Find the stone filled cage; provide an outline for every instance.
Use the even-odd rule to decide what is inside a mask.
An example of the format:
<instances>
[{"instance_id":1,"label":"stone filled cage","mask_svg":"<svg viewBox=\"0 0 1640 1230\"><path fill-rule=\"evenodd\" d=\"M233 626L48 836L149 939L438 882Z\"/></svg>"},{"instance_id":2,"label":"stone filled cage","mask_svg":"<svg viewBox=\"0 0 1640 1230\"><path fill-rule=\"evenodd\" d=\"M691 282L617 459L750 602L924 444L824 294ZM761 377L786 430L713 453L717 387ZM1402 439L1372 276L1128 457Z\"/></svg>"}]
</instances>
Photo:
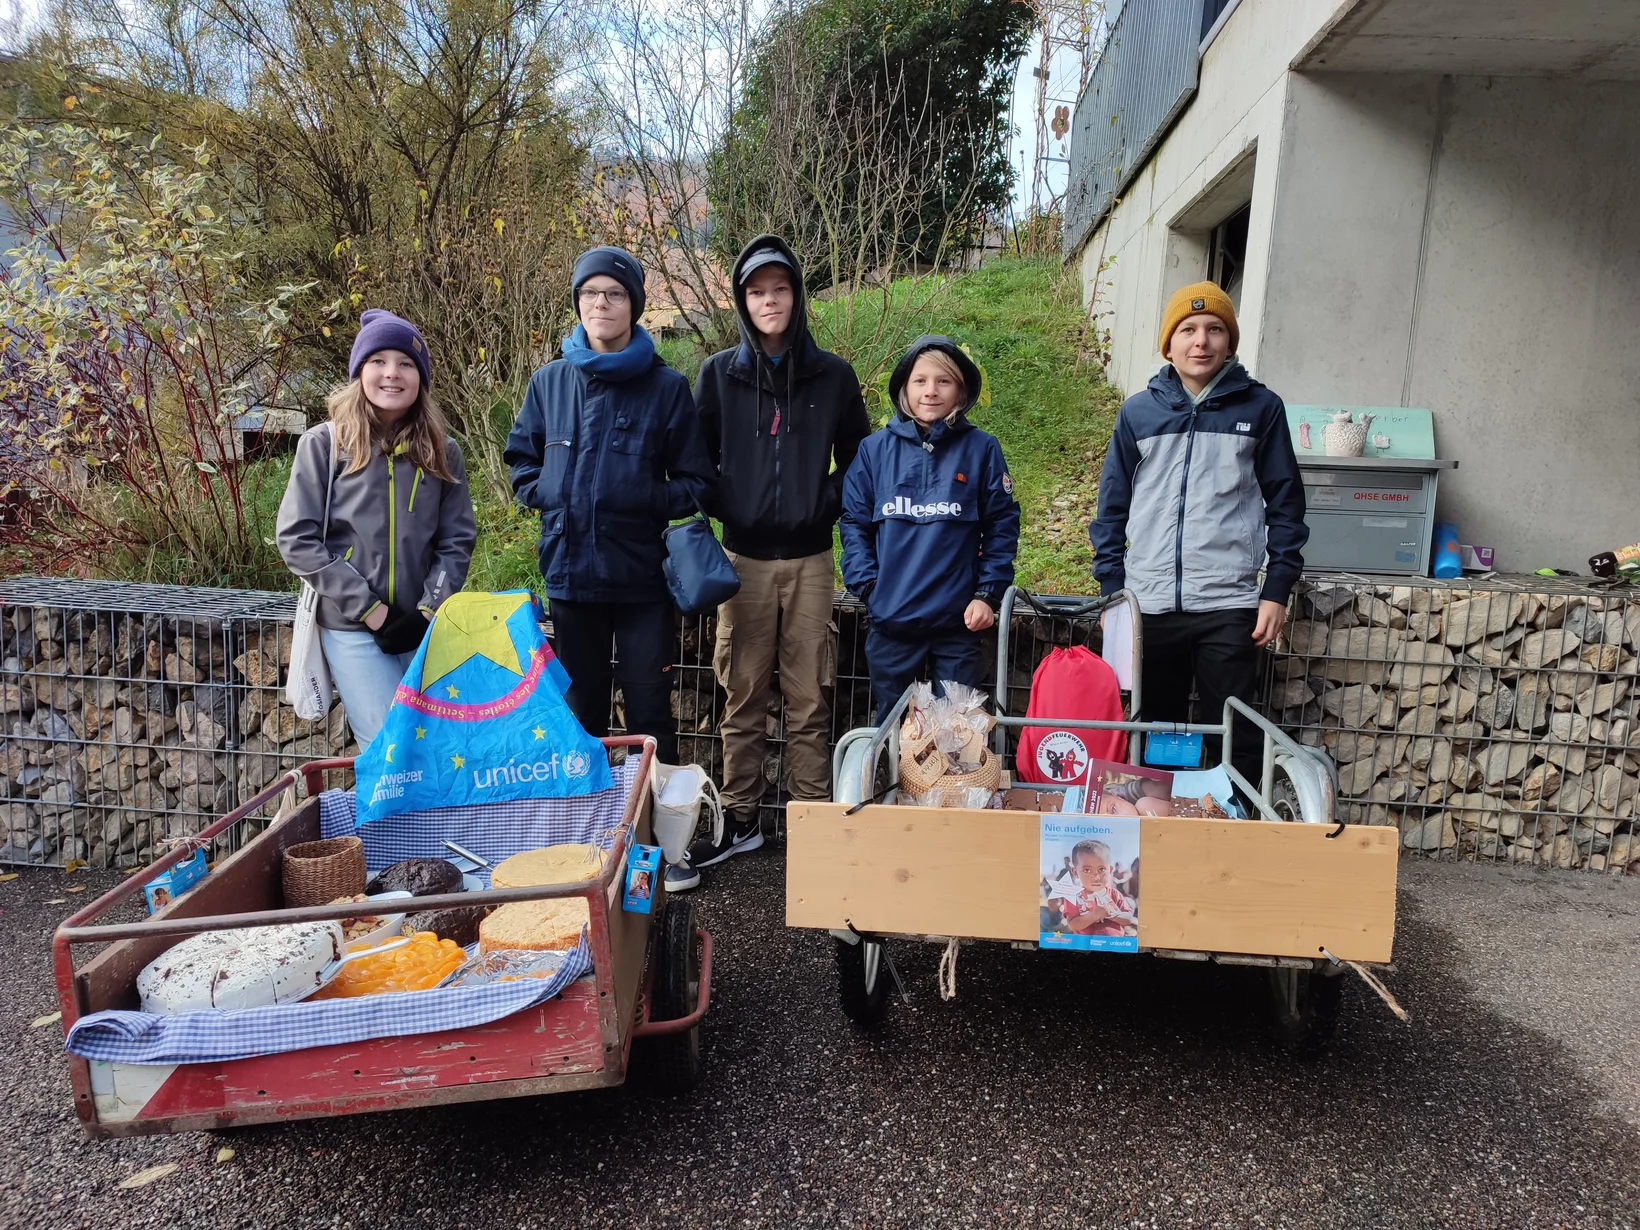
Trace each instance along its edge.
<instances>
[{"instance_id":1,"label":"stone filled cage","mask_svg":"<svg viewBox=\"0 0 1640 1230\"><path fill-rule=\"evenodd\" d=\"M320 721L301 720L282 698L297 600L290 594L191 587L31 578L0 581L0 820L0 862L130 868L142 866L261 790L279 774L308 760L356 753L339 703Z\"/></svg>"},{"instance_id":2,"label":"stone filled cage","mask_svg":"<svg viewBox=\"0 0 1640 1230\"><path fill-rule=\"evenodd\" d=\"M1404 848L1447 857L1640 873L1640 844L1635 831L1636 794L1640 791L1640 655L1640 590L1546 577L1381 582L1358 576L1307 576L1294 593L1286 627L1271 656L1264 708L1301 742L1323 747L1338 765L1341 819L1401 827Z\"/></svg>"},{"instance_id":3,"label":"stone filled cage","mask_svg":"<svg viewBox=\"0 0 1640 1230\"><path fill-rule=\"evenodd\" d=\"M0 582L0 863L139 867L251 797L281 773L315 759L357 754L339 701L323 721L301 720L282 698L296 606L293 594L121 583L27 578ZM679 618L673 705L682 757L721 777L721 743L717 730L724 697L714 674L715 616ZM866 627L862 604L841 593L834 603L835 680L829 741L874 718L863 649ZM1097 619L1024 610L1016 611L1010 649L1008 705L1011 712L1025 711L1033 667L1052 646L1097 640ZM787 799L784 784L785 719L777 677L770 698L762 823L778 835ZM619 691L615 693L611 729L624 730ZM351 774L332 772L326 785L348 787ZM986 663L995 661L995 632L987 634ZM255 824L236 829L236 841L257 831ZM1084 601L1048 599L1050 608Z\"/></svg>"}]
</instances>

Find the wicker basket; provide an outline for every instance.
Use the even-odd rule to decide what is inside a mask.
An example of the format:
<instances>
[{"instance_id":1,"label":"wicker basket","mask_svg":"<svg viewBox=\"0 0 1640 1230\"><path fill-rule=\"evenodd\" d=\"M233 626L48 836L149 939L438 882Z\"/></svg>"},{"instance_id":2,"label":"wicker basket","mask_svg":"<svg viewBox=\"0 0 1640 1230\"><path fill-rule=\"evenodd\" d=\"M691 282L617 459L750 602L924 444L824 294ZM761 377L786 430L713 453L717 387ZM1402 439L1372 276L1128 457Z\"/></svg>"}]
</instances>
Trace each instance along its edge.
<instances>
[{"instance_id":1,"label":"wicker basket","mask_svg":"<svg viewBox=\"0 0 1640 1230\"><path fill-rule=\"evenodd\" d=\"M996 790L1001 784L1001 763L989 748L981 748L979 768L962 774L947 772L947 759L937 748L932 735L916 743L902 742L899 775L900 787L914 796L923 794L935 786L957 788L972 787Z\"/></svg>"},{"instance_id":2,"label":"wicker basket","mask_svg":"<svg viewBox=\"0 0 1640 1230\"><path fill-rule=\"evenodd\" d=\"M341 897L364 893L367 880L365 854L362 842L356 837L348 836L301 843L284 850L282 861L283 896L286 907L300 907L330 903Z\"/></svg>"}]
</instances>

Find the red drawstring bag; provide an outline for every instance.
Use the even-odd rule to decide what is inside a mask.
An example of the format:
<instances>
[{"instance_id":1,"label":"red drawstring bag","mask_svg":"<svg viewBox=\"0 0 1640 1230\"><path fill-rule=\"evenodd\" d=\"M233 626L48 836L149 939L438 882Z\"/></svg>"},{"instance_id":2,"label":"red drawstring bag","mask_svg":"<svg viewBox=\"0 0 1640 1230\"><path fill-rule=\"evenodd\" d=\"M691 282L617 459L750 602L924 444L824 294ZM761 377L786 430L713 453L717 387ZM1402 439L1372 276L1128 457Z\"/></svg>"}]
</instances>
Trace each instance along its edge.
<instances>
[{"instance_id":1,"label":"red drawstring bag","mask_svg":"<svg viewBox=\"0 0 1640 1230\"><path fill-rule=\"evenodd\" d=\"M1053 649L1035 670L1026 716L1031 718L1121 721L1124 717L1118 680L1112 667L1085 646ZM1019 782L1070 784L1084 777L1090 759L1124 762L1126 731L1056 729L1051 726L1024 727L1015 760L1014 779Z\"/></svg>"}]
</instances>

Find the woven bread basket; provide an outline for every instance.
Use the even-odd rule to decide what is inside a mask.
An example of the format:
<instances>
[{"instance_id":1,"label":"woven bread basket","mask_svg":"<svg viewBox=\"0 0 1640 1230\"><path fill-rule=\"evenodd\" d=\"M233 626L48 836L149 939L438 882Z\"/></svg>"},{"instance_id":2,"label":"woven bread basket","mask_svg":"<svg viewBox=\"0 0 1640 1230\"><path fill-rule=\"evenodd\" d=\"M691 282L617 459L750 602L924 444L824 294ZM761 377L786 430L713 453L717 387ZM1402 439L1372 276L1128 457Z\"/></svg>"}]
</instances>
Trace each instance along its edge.
<instances>
[{"instance_id":1,"label":"woven bread basket","mask_svg":"<svg viewBox=\"0 0 1640 1230\"><path fill-rule=\"evenodd\" d=\"M367 880L365 854L362 842L356 836L318 840L294 845L284 851L282 859L282 877L284 901L287 908L327 904L339 898L364 893Z\"/></svg>"},{"instance_id":2,"label":"woven bread basket","mask_svg":"<svg viewBox=\"0 0 1640 1230\"><path fill-rule=\"evenodd\" d=\"M979 767L966 773L949 773L947 757L937 749L934 736L930 735L915 743L907 742L902 743L899 771L900 788L914 796L923 794L935 786L954 788L972 787L996 790L1001 784L1000 760L987 748L981 747Z\"/></svg>"}]
</instances>

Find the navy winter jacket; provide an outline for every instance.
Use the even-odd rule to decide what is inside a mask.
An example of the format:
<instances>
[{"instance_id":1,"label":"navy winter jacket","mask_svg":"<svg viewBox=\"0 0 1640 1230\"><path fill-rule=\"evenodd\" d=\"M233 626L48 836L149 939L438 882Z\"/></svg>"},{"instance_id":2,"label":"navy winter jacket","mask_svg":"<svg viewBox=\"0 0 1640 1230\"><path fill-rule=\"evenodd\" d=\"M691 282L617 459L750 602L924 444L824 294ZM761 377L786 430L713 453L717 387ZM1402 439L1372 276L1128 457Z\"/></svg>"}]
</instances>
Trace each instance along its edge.
<instances>
[{"instance_id":1,"label":"navy winter jacket","mask_svg":"<svg viewBox=\"0 0 1640 1230\"><path fill-rule=\"evenodd\" d=\"M622 381L593 374L561 358L535 372L505 450L517 499L542 513L539 558L547 598L592 602L669 601L662 565L665 553L662 535L670 520L692 513L707 496L715 473L707 455L687 380L657 356L640 373Z\"/></svg>"},{"instance_id":2,"label":"navy winter jacket","mask_svg":"<svg viewBox=\"0 0 1640 1230\"><path fill-rule=\"evenodd\" d=\"M996 607L1013 579L1021 517L999 442L965 418L979 390L979 370L948 338L926 337L918 341L896 367L889 394L895 402L917 354L933 346L953 356L964 371L969 401L955 419L924 428L902 412L864 441L844 480L842 529L844 585L866 601L874 625L890 635L909 637L963 630L963 611L976 596Z\"/></svg>"},{"instance_id":3,"label":"navy winter jacket","mask_svg":"<svg viewBox=\"0 0 1640 1230\"><path fill-rule=\"evenodd\" d=\"M1097 516L1089 531L1095 554L1094 571L1104 594L1131 589L1145 614L1254 608L1261 599L1285 602L1303 567L1301 551L1307 539L1304 492L1282 401L1235 361L1200 405L1195 405L1170 364L1121 407L1105 460ZM1262 588L1256 574L1269 554Z\"/></svg>"}]
</instances>

